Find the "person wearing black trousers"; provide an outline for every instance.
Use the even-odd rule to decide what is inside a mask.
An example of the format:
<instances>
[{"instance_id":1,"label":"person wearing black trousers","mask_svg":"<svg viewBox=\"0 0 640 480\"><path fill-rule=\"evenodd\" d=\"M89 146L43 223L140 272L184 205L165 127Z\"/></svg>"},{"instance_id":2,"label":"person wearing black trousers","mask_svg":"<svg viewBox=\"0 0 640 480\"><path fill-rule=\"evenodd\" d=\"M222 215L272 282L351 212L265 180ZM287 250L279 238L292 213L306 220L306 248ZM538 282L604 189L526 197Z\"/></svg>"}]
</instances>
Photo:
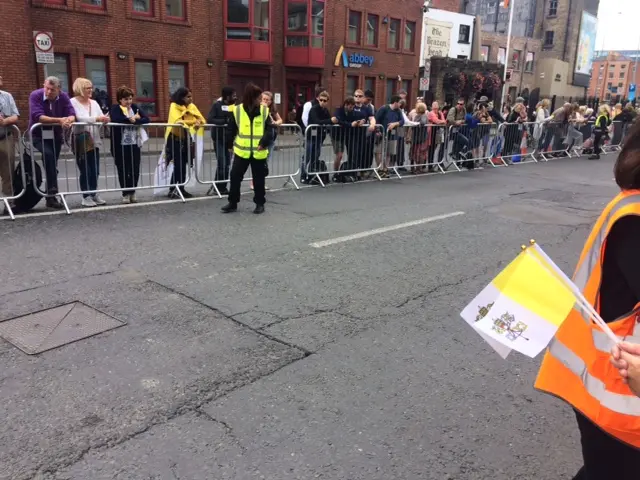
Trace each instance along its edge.
<instances>
[{"instance_id":1,"label":"person wearing black trousers","mask_svg":"<svg viewBox=\"0 0 640 480\"><path fill-rule=\"evenodd\" d=\"M123 190L122 195L122 203L137 203L135 189L138 184L140 174L141 152L139 145L141 132L139 128L124 126L112 126L111 131L111 152L115 161L120 186ZM133 90L125 85L117 89L117 104L112 106L110 112L111 122L120 124L140 126L149 123L149 119L139 107L133 103Z\"/></svg>"}]
</instances>

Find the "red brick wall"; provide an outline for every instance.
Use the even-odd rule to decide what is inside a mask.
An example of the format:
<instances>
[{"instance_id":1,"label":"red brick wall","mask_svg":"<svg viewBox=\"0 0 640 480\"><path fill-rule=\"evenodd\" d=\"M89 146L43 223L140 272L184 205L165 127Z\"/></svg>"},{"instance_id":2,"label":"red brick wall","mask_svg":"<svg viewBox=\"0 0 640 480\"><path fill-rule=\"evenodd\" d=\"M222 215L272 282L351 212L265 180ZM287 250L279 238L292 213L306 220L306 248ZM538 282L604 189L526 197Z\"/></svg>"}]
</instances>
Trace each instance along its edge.
<instances>
[{"instance_id":1,"label":"red brick wall","mask_svg":"<svg viewBox=\"0 0 640 480\"><path fill-rule=\"evenodd\" d=\"M409 99L416 96L418 88L419 54L422 31L422 0L355 0L347 2L330 1L327 14L331 21L326 23L326 57L324 85L328 87L332 104L339 104L350 92L346 92L347 75L360 75L360 87L364 88L364 77L376 77L374 89L376 106L382 105L385 101L386 84L387 78L395 78L399 76L404 80L411 80L411 92L409 92ZM380 16L378 48L346 45L348 13L349 9L362 12L363 20L368 12ZM381 23L385 16L416 22L416 29L413 52L396 53L387 49L388 33L388 24ZM375 58L373 66L358 69L333 66L336 54L343 43L347 52L358 52ZM400 83L396 81L396 89L400 89Z\"/></svg>"},{"instance_id":2,"label":"red brick wall","mask_svg":"<svg viewBox=\"0 0 640 480\"><path fill-rule=\"evenodd\" d=\"M461 12L461 0L432 0L432 8L454 12L459 13Z\"/></svg>"},{"instance_id":3,"label":"red brick wall","mask_svg":"<svg viewBox=\"0 0 640 480\"><path fill-rule=\"evenodd\" d=\"M186 21L175 21L164 17L164 0L153 0L154 18L139 17L131 14L132 0L106 0L106 12L84 8L79 0L67 0L66 6L46 5L46 0L1 0L3 24L13 26L0 32L0 44L5 46L1 68L6 90L14 94L24 121L28 115L28 94L41 86L44 76L43 65L36 66L32 42L32 30L52 31L55 52L69 55L70 80L86 75L84 61L86 55L108 57L110 98L114 100L117 87L124 84L135 88L135 59L156 61L156 89L158 120L165 120L169 105L168 80L168 63L173 62L187 63L188 69L187 83L193 90L195 102L205 115L212 101L218 97L222 86L227 83L229 66L224 60L223 0L186 0ZM341 102L345 95L346 71L376 77L376 105L384 102L386 78L399 76L412 82L411 89L416 92L422 17L422 0L327 0L325 14L325 69L285 68L283 53L286 0L271 0L270 31L273 55L271 65L242 65L248 69L266 68L270 74L268 87L282 96L281 114L284 114L288 84L295 75L301 72L321 81L330 91L333 105ZM346 39L348 7L360 11L379 15L379 48L361 46L347 49L376 57L372 68L348 69L333 66L336 53ZM416 22L414 53L398 53L386 51L388 25L381 23L385 15ZM125 54L126 59L118 59L117 53ZM207 66L207 60L213 61L213 68Z\"/></svg>"}]
</instances>

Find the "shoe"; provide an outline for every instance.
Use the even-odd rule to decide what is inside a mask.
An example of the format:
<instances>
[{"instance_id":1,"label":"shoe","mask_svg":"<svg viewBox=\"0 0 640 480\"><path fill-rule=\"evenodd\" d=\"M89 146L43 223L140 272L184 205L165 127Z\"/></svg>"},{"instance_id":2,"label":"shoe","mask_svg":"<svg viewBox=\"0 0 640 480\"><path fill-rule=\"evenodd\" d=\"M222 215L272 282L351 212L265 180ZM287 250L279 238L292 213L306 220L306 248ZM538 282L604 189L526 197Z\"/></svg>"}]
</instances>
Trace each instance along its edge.
<instances>
[{"instance_id":1,"label":"shoe","mask_svg":"<svg viewBox=\"0 0 640 480\"><path fill-rule=\"evenodd\" d=\"M600 159L600 155L599 154L595 154L590 156L589 155L588 160L598 160Z\"/></svg>"},{"instance_id":2,"label":"shoe","mask_svg":"<svg viewBox=\"0 0 640 480\"><path fill-rule=\"evenodd\" d=\"M225 196L227 196L229 193L228 188L226 187L219 188L221 187L218 188L220 195Z\"/></svg>"},{"instance_id":3,"label":"shoe","mask_svg":"<svg viewBox=\"0 0 640 480\"><path fill-rule=\"evenodd\" d=\"M95 194L94 196L93 194L93 201L98 205L106 205L107 203L106 201L101 198L99 194Z\"/></svg>"},{"instance_id":4,"label":"shoe","mask_svg":"<svg viewBox=\"0 0 640 480\"><path fill-rule=\"evenodd\" d=\"M122 204L130 204L131 202L131 197L128 195L124 195L122 198Z\"/></svg>"},{"instance_id":5,"label":"shoe","mask_svg":"<svg viewBox=\"0 0 640 480\"><path fill-rule=\"evenodd\" d=\"M49 208L59 210L64 209L64 207L62 203L55 197L50 197L52 198L47 198L46 203L46 207Z\"/></svg>"},{"instance_id":6,"label":"shoe","mask_svg":"<svg viewBox=\"0 0 640 480\"><path fill-rule=\"evenodd\" d=\"M265 208L264 205L256 205L255 209L253 211L254 214L261 214L265 212Z\"/></svg>"},{"instance_id":7,"label":"shoe","mask_svg":"<svg viewBox=\"0 0 640 480\"><path fill-rule=\"evenodd\" d=\"M138 203L138 201L135 193L134 193L130 195L129 196L130 203Z\"/></svg>"},{"instance_id":8,"label":"shoe","mask_svg":"<svg viewBox=\"0 0 640 480\"><path fill-rule=\"evenodd\" d=\"M175 190L171 190L168 195L168 198L173 199L181 199L181 198L178 192L174 189Z\"/></svg>"},{"instance_id":9,"label":"shoe","mask_svg":"<svg viewBox=\"0 0 640 480\"><path fill-rule=\"evenodd\" d=\"M97 204L93 199L92 197L84 197L82 201L82 206L85 207L95 207L98 205Z\"/></svg>"},{"instance_id":10,"label":"shoe","mask_svg":"<svg viewBox=\"0 0 640 480\"><path fill-rule=\"evenodd\" d=\"M231 202L221 208L222 213L229 213L236 212L237 210L237 204Z\"/></svg>"},{"instance_id":11,"label":"shoe","mask_svg":"<svg viewBox=\"0 0 640 480\"><path fill-rule=\"evenodd\" d=\"M193 194L192 194L188 192L184 189L182 189L182 194L185 199L193 198Z\"/></svg>"}]
</instances>

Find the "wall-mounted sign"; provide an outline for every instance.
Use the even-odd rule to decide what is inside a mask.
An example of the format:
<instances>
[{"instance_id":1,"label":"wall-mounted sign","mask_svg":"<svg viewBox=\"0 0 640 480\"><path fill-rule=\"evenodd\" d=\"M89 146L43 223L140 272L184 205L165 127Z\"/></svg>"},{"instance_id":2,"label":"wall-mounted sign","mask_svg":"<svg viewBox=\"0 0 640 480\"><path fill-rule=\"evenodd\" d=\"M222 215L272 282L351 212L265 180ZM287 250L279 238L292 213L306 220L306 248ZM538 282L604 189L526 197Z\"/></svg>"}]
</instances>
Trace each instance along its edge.
<instances>
[{"instance_id":1,"label":"wall-mounted sign","mask_svg":"<svg viewBox=\"0 0 640 480\"><path fill-rule=\"evenodd\" d=\"M52 64L54 63L54 57L53 40L51 32L33 31L33 40L37 63Z\"/></svg>"},{"instance_id":2,"label":"wall-mounted sign","mask_svg":"<svg viewBox=\"0 0 640 480\"><path fill-rule=\"evenodd\" d=\"M424 27L426 30L426 52L424 52L425 57L448 57L450 52L451 40L451 31L453 27L453 23L434 20L434 19L426 18Z\"/></svg>"},{"instance_id":3,"label":"wall-mounted sign","mask_svg":"<svg viewBox=\"0 0 640 480\"><path fill-rule=\"evenodd\" d=\"M341 45L335 58L334 65L336 67L341 65L346 68L360 68L363 66L372 67L375 57L356 52L352 53L348 53L344 48L345 47Z\"/></svg>"}]
</instances>

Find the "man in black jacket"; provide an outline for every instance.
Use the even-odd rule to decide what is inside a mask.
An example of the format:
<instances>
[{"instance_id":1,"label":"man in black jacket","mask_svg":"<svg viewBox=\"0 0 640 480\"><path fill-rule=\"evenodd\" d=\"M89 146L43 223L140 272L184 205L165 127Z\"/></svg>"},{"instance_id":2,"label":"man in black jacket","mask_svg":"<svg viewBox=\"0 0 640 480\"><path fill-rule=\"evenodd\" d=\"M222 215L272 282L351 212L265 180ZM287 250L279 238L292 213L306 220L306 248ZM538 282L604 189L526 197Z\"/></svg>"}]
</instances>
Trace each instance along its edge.
<instances>
[{"instance_id":1,"label":"man in black jacket","mask_svg":"<svg viewBox=\"0 0 640 480\"><path fill-rule=\"evenodd\" d=\"M330 130L332 124L337 123L337 119L333 119L328 109L329 95L327 91L322 91L317 97L309 113L309 120L308 124L310 127L307 134L306 145L306 154L305 156L307 169L312 173L317 173L321 171L326 171L326 166L319 159L324 141ZM317 181L317 177L314 177L311 182ZM329 176L325 176L323 180Z\"/></svg>"},{"instance_id":2,"label":"man in black jacket","mask_svg":"<svg viewBox=\"0 0 640 480\"><path fill-rule=\"evenodd\" d=\"M215 179L216 183L223 182L217 186L221 194L226 196L228 193L227 183L230 175L231 152L227 149L225 136L226 132L224 126L229 124L230 119L233 115L235 104L237 100L237 95L235 89L229 86L225 86L222 90L221 98L214 103L207 117L207 124L216 126L211 130L211 134L217 159L217 165ZM212 193L213 189L207 193Z\"/></svg>"}]
</instances>

